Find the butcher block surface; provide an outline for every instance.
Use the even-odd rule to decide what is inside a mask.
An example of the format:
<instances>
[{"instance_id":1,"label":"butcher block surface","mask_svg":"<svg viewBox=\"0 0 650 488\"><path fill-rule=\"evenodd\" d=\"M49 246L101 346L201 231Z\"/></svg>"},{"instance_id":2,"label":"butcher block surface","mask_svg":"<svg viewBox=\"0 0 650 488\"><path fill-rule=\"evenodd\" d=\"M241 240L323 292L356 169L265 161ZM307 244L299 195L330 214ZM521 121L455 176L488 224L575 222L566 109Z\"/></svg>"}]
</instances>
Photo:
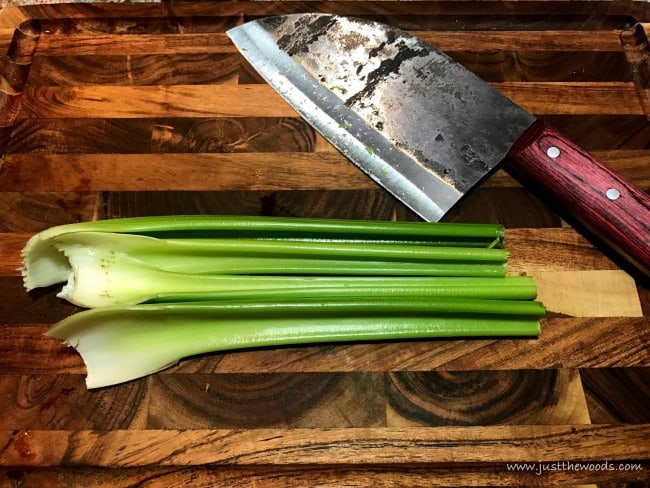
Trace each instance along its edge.
<instances>
[{"instance_id":1,"label":"butcher block surface","mask_svg":"<svg viewBox=\"0 0 650 488\"><path fill-rule=\"evenodd\" d=\"M650 8L645 2L316 1L112 3L8 6L0 15L0 486L193 486L591 486L604 487L645 486L650 480L650 292L646 281L535 192L499 169L449 212L444 221L504 223L511 273L533 275L547 310L539 339L430 340L272 348L197 356L147 378L99 390L86 390L84 363L75 351L42 334L54 323L79 309L56 298L57 287L26 293L19 273L20 251L30 235L53 225L104 218L175 214L238 214L382 220L417 220L416 216L360 172L301 119L246 63L224 33L229 27L267 15L302 12L328 12L374 18L410 31L446 52L644 190L650 190L650 58L647 35Z\"/></svg>"}]
</instances>

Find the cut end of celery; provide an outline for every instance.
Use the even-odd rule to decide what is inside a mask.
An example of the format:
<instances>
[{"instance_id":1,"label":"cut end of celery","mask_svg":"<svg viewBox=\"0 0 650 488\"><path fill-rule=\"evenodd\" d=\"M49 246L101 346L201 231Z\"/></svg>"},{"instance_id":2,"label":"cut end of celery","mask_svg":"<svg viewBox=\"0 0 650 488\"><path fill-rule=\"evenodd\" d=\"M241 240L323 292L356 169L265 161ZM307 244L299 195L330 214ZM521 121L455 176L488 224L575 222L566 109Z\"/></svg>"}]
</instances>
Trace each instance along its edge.
<instances>
[{"instance_id":1,"label":"cut end of celery","mask_svg":"<svg viewBox=\"0 0 650 488\"><path fill-rule=\"evenodd\" d=\"M23 279L23 283L26 290L30 291L36 288L49 286L66 281L71 270L71 267L65 255L52 245L51 241L42 239L37 235L31 238L21 253L22 263L20 270Z\"/></svg>"},{"instance_id":2,"label":"cut end of celery","mask_svg":"<svg viewBox=\"0 0 650 488\"><path fill-rule=\"evenodd\" d=\"M124 321L119 311L114 315L109 314L106 320L102 319L102 313L97 321L86 322L86 312L79 313L61 321L45 333L46 336L59 339L69 347L74 348L81 357L86 367L87 376L85 381L88 389L93 389L121 384L156 373L178 363L181 357L171 357L164 353L160 354L152 341L145 343L139 341L137 335L129 334L124 328L134 324Z\"/></svg>"}]
</instances>

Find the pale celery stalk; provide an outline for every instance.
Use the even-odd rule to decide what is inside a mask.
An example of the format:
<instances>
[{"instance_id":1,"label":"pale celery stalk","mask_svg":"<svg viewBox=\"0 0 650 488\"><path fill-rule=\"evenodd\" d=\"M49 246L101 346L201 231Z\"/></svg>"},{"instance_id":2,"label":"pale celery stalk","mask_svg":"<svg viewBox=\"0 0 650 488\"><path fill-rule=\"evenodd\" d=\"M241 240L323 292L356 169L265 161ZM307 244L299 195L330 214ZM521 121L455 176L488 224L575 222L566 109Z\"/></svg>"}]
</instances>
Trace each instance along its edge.
<instances>
[{"instance_id":1,"label":"pale celery stalk","mask_svg":"<svg viewBox=\"0 0 650 488\"><path fill-rule=\"evenodd\" d=\"M409 222L381 222L325 219L225 216L162 216L104 220L63 225L47 229L33 236L23 250L23 274L27 290L66 281L69 271L69 265L66 259L54 246L55 237L82 232L105 232L135 234L149 236L190 238L203 237L227 239L251 239L294 240L367 243L371 245L378 243L409 246L420 245L453 247L501 248L503 243L503 227L498 225Z\"/></svg>"},{"instance_id":2,"label":"pale celery stalk","mask_svg":"<svg viewBox=\"0 0 650 488\"><path fill-rule=\"evenodd\" d=\"M55 248L65 255L79 254L83 248L88 254L101 255L107 262L112 254L123 254L156 269L193 274L299 274L377 275L482 276L505 276L507 252L501 249L483 249L452 247L411 246L380 244L367 244L331 242L308 242L285 240L280 241L235 239L161 239L143 236L111 233L80 232L57 236L52 239Z\"/></svg>"},{"instance_id":3,"label":"pale celery stalk","mask_svg":"<svg viewBox=\"0 0 650 488\"><path fill-rule=\"evenodd\" d=\"M354 284L349 275L382 276L426 276L503 277L506 272L507 251L500 249L487 249L376 243L359 244L351 242L231 239L162 239L145 236L102 232L80 231L60 234L47 238L47 249L44 260L38 253L46 247L33 247L25 252L23 273L26 289L68 280L60 296L80 306L91 307L119 304L131 304L154 299L160 295L204 291L225 291L225 275L233 274L252 275L286 274L295 275L347 275L347 286ZM276 283L277 278L266 278L268 284L262 285L263 279L249 277L240 283L250 283L249 287L285 287L285 283ZM296 280L291 286L330 286L330 282L309 282L304 277L299 284ZM209 279L210 274L220 278ZM155 274L155 270L168 272ZM341 287L340 280L334 283Z\"/></svg>"},{"instance_id":4,"label":"pale celery stalk","mask_svg":"<svg viewBox=\"0 0 650 488\"><path fill-rule=\"evenodd\" d=\"M394 248L385 244L368 246L334 243L296 243L292 241L243 241L238 239L226 240L165 240L141 236L106 233L81 232L59 236L53 239L53 246L68 258L84 249L97 255L102 254L109 256L115 254L125 255L150 267L166 271L190 274L232 274L255 275L265 274L304 275L462 276L501 277L506 274L506 252L499 249L437 248L424 248L420 246ZM70 270L70 265L62 263L60 268ZM410 258L409 250L413 250L414 259Z\"/></svg>"},{"instance_id":5,"label":"pale celery stalk","mask_svg":"<svg viewBox=\"0 0 650 488\"><path fill-rule=\"evenodd\" d=\"M377 293L381 296L434 296L438 295L459 296L533 299L536 290L531 277L491 278L463 278L420 276L281 276L265 275L253 276L193 274L160 269L119 250L120 234L114 241L115 246L93 246L88 232L55 238L57 244L68 260L69 266L67 282L58 295L76 305L90 308L117 305L130 305L180 294L193 299L217 299L220 293L227 297L269 296L275 291L280 297L285 293L297 299L321 293L325 296L340 296L348 293L357 296ZM101 234L104 238L115 237L115 234Z\"/></svg>"},{"instance_id":6,"label":"pale celery stalk","mask_svg":"<svg viewBox=\"0 0 650 488\"><path fill-rule=\"evenodd\" d=\"M46 333L50 336L60 339L77 350L86 364L88 389L107 386L132 380L158 371L174 364L183 358L199 354L243 348L312 343L434 338L446 337L517 336L535 336L539 334L539 318L544 312L540 303L529 301L383 298L378 299L304 300L300 303L254 301L148 304L117 308L113 307L88 310L64 319Z\"/></svg>"}]
</instances>

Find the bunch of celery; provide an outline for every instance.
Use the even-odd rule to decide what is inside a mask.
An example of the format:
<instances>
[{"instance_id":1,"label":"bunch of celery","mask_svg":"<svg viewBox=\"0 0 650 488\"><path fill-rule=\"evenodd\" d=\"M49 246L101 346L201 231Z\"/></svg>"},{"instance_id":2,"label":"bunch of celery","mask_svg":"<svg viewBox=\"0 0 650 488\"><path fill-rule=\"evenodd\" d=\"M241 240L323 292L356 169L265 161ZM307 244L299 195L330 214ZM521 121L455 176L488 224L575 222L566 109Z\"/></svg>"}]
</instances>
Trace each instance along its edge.
<instances>
[{"instance_id":1,"label":"bunch of celery","mask_svg":"<svg viewBox=\"0 0 650 488\"><path fill-rule=\"evenodd\" d=\"M103 220L52 227L32 237L23 251L23 276L27 290L65 282L59 296L89 309L62 320L47 333L76 348L88 366L87 387L101 387L126 381L158 371L187 356L214 351L272 345L384 339L481 336L538 336L543 306L536 301L536 286L529 276L506 277L508 253L503 248L503 227L496 225L361 221L259 217L178 216Z\"/></svg>"}]
</instances>

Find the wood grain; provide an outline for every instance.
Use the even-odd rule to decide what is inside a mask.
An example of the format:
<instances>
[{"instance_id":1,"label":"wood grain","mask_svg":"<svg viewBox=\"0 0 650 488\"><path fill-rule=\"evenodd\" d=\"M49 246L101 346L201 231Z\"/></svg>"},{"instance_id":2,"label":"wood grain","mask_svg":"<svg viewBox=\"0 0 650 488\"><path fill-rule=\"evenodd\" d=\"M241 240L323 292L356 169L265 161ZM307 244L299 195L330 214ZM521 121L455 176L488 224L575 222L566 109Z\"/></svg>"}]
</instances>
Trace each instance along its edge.
<instances>
[{"instance_id":1,"label":"wood grain","mask_svg":"<svg viewBox=\"0 0 650 488\"><path fill-rule=\"evenodd\" d=\"M419 487L441 487L460 484L466 486L479 481L486 486L537 486L541 483L572 485L600 481L606 486L641 486L644 479L643 471L618 471L611 472L581 471L571 474L558 470L544 472L542 480L534 471L522 472L508 471L497 465L462 467L452 464L441 468L410 466L401 468L345 466L332 468L315 466L285 467L258 466L254 468L239 467L137 468L122 469L84 468L59 468L32 470L0 470L0 475L4 475L10 482L27 486L50 486L54 488L72 486L91 486L117 488L130 486L134 483L145 483L155 486L186 485L190 484L198 488L211 488L217 486L242 488L270 485L327 487L339 484L351 487L366 487L371 484L378 487L408 486Z\"/></svg>"},{"instance_id":2,"label":"wood grain","mask_svg":"<svg viewBox=\"0 0 650 488\"><path fill-rule=\"evenodd\" d=\"M39 54L43 56L59 56L64 52L68 55L80 56L101 55L120 55L126 47L132 55L147 55L171 52L182 54L200 52L204 53L237 54L238 52L224 32L197 32L191 33L181 32L173 36L162 34L124 34L118 35L84 34L77 29L75 33L63 33L56 31L50 26L44 26L42 30L50 30L49 34L43 36L39 42ZM418 31L417 35L425 41L444 51L465 51L476 50L482 52L509 50L513 52L538 52L542 46L544 50L555 52L572 51L622 52L619 32L608 30L599 32L589 31L529 31L526 36L521 36L519 31L502 30L497 32L475 31L458 32L450 31Z\"/></svg>"},{"instance_id":3,"label":"wood grain","mask_svg":"<svg viewBox=\"0 0 650 488\"><path fill-rule=\"evenodd\" d=\"M612 472L546 470L540 475L533 470L527 472L510 470L499 464L486 464L481 466L448 464L441 467L401 466L396 469L386 466L363 466L353 465L331 467L313 466L242 466L196 467L98 468L42 468L35 470L31 468L0 470L0 474L10 483L26 486L46 486L54 488L73 486L83 486L123 488L143 483L153 486L185 486L190 484L196 488L232 487L236 488L278 485L289 487L330 487L335 485L358 488L370 485L381 488L400 486L427 487L447 487L461 484L467 486L479 482L487 486L538 486L561 483L565 486L595 486L591 483L602 481L604 486L623 486L628 487L643 486L647 464L641 463L641 469L616 470Z\"/></svg>"},{"instance_id":4,"label":"wood grain","mask_svg":"<svg viewBox=\"0 0 650 488\"><path fill-rule=\"evenodd\" d=\"M640 18L647 16L648 8L643 2L636 2L631 5L597 1L586 4L571 4L571 0L557 0L550 4L533 2L529 3L505 2L501 0L464 4L453 1L419 1L417 12L400 5L388 6L382 1L350 2L311 1L307 3L274 0L262 5L254 1L219 3L210 6L209 14L220 18L246 15L255 16L313 11L328 11L342 15L360 15L380 17L392 16L393 20L403 28L424 23L434 30L462 29L470 26L487 29L501 24L505 14L512 28L526 31L553 26L585 30L590 29L619 28L629 21L629 16ZM163 17L181 18L206 16L205 6L195 2L182 3L171 7L154 3L139 5L121 4L117 5L77 3L61 5L38 1L33 3L18 2L15 6L6 8L2 26L14 28L26 19L53 19L57 22L64 19L90 23L95 19L109 19L115 22L136 16L147 20ZM500 7L508 7L505 13L488 15L484 12L498 12Z\"/></svg>"},{"instance_id":5,"label":"wood grain","mask_svg":"<svg viewBox=\"0 0 650 488\"><path fill-rule=\"evenodd\" d=\"M79 192L55 192L41 193L28 191L22 192L15 192L11 191L0 193L0 229L4 232L36 232L55 225L93 219L96 215L99 198L98 194Z\"/></svg>"},{"instance_id":6,"label":"wood grain","mask_svg":"<svg viewBox=\"0 0 650 488\"><path fill-rule=\"evenodd\" d=\"M648 474L650 299L647 284L624 272L599 244L569 225L551 204L501 169L490 175L444 218L451 222L488 222L505 224L510 273L534 275L547 310L539 339L428 340L266 348L191 357L158 374L113 388L89 391L85 387L85 366L75 350L42 335L54 322L80 310L56 297L56 286L26 294L18 270L20 249L30 235L52 225L111 217L196 213L416 220L416 216L357 170L271 90L228 41L225 30L246 20L273 14L319 11L370 17L409 30L448 53L641 188L650 190L647 45L646 24L650 8L645 2L404 1L273 2L80 3L11 7L0 13L0 65L0 443L0 486L473 486L643 486ZM640 462L639 469L551 469L556 461ZM528 470L513 470L509 461L532 464Z\"/></svg>"},{"instance_id":7,"label":"wood grain","mask_svg":"<svg viewBox=\"0 0 650 488\"><path fill-rule=\"evenodd\" d=\"M534 276L539 290L538 297L546 306L548 311L573 316L593 317L608 316L643 316L640 300L636 292L636 284L629 274L618 270L561 271L557 270L550 272L534 272L529 274ZM566 289L570 289L572 293L572 300L567 299Z\"/></svg>"},{"instance_id":8,"label":"wood grain","mask_svg":"<svg viewBox=\"0 0 650 488\"><path fill-rule=\"evenodd\" d=\"M650 128L645 118L637 116L605 115L578 116L574 115L550 115L541 116L540 119L557 129L568 138L587 150L592 152L606 150L624 149L631 150L644 150ZM640 166L637 171L643 171Z\"/></svg>"},{"instance_id":9,"label":"wood grain","mask_svg":"<svg viewBox=\"0 0 650 488\"><path fill-rule=\"evenodd\" d=\"M120 88L120 95L116 96L114 89L109 86L47 87L25 87L21 113L18 118L68 118L83 113L90 118L193 117L237 116L270 117L296 117L296 112L268 85L236 85L224 84L215 86L206 85L125 86ZM523 83L504 82L495 84L496 88L523 108L535 114L608 114L635 115L643 113L634 85L628 82L593 82L577 84L546 82ZM261 106L258 100L265 100Z\"/></svg>"},{"instance_id":10,"label":"wood grain","mask_svg":"<svg viewBox=\"0 0 650 488\"><path fill-rule=\"evenodd\" d=\"M0 190L5 191L43 192L48 190L54 181L61 192L132 191L156 191L171 190L194 191L225 190L309 190L327 188L336 183L341 190L374 189L378 186L338 152L308 152L302 150L312 144L311 133L301 138L291 138L290 129L284 132L285 147L296 151L269 151L265 144L274 140L273 134L282 131L282 124L270 132L258 132L259 136L237 137L235 133L218 138L193 134L177 137L172 126L156 125L153 144L145 136L136 145L122 138L106 143L107 149L115 149L112 153L78 154L65 152L70 138L53 139L54 150L60 139L62 153L42 154L36 146L34 152L7 154L4 159L3 171L7 178L0 180ZM625 153L620 152L606 163L623 176L630 175L631 182L642 188L650 186L650 171L644 168L648 154L644 152ZM494 174L481 185L482 189L491 188L520 187L521 183L503 171ZM90 131L87 136L76 134L80 151L94 140ZM206 124L214 130L219 130L221 124ZM179 183L178 174L183 174L183 180ZM134 151L115 156L121 151ZM145 153L145 147L154 152ZM170 169L170 159L175 164ZM266 151L255 152L258 148Z\"/></svg>"},{"instance_id":11,"label":"wood grain","mask_svg":"<svg viewBox=\"0 0 650 488\"><path fill-rule=\"evenodd\" d=\"M649 394L650 382L650 368L627 368L623 369L611 368L589 370L587 369L580 372L581 379L585 389L586 397L592 423L645 423L650 416L650 408L646 401ZM625 402L614 401L615 397L626 398Z\"/></svg>"},{"instance_id":12,"label":"wood grain","mask_svg":"<svg viewBox=\"0 0 650 488\"><path fill-rule=\"evenodd\" d=\"M590 423L588 412L577 371L568 369L558 370L545 370L457 371L400 371L387 374L388 425L392 427L407 426L476 425L514 425L525 424L546 425L578 425Z\"/></svg>"},{"instance_id":13,"label":"wood grain","mask_svg":"<svg viewBox=\"0 0 650 488\"><path fill-rule=\"evenodd\" d=\"M333 465L346 464L353 458L358 465L391 463L402 454L405 445L409 446L411 464L417 464L470 463L551 462L559 457L576 461L614 461L642 458L647 455L647 424L636 425L534 426L450 427L431 428L329 429L178 430L120 430L105 432L86 430L67 432L39 430L0 431L8 442L0 448L0 466L14 465L29 466L91 466L134 467L155 464L161 466L184 466L212 464L312 465L317 464ZM583 446L579 454L574 454L573 445Z\"/></svg>"},{"instance_id":14,"label":"wood grain","mask_svg":"<svg viewBox=\"0 0 650 488\"><path fill-rule=\"evenodd\" d=\"M48 85L57 86L126 84L127 85L216 84L236 82L240 67L247 62L230 45L228 50L223 49L219 43L220 48L215 51L198 46L181 54L148 53L123 55L117 49L111 54L64 55L53 53L48 56L41 55L34 57L29 72L29 85ZM444 51L488 82L537 80L547 82L583 82L632 81L633 75L619 45L619 51L606 54L602 52L588 53L581 51L547 51L519 52L502 49L485 52L467 51L456 51L460 46L449 47ZM98 73L97 66L109 68ZM604 70L598 63L605 63L608 69ZM143 39L135 39L136 44L143 44ZM152 44L145 38L145 45Z\"/></svg>"},{"instance_id":15,"label":"wood grain","mask_svg":"<svg viewBox=\"0 0 650 488\"><path fill-rule=\"evenodd\" d=\"M236 82L241 59L233 54L211 53L201 52L191 55L165 54L154 55L72 56L59 56L50 58L39 56L34 59L30 68L29 81L30 85L66 86L74 79L74 84L139 85L181 85L191 83L211 85ZM171 71L167 66L174 66ZM102 67L101 72L96 67ZM98 71L103 74L98 77Z\"/></svg>"},{"instance_id":16,"label":"wood grain","mask_svg":"<svg viewBox=\"0 0 650 488\"><path fill-rule=\"evenodd\" d=\"M22 117L65 118L74 117L82 113L88 118L139 118L156 116L169 117L207 117L212 116L295 117L296 113L271 87L260 85L225 85L216 87L208 85L131 86L121 87L119 94L110 86L48 87L25 87ZM265 100L265 104L260 104L258 100Z\"/></svg>"},{"instance_id":17,"label":"wood grain","mask_svg":"<svg viewBox=\"0 0 650 488\"><path fill-rule=\"evenodd\" d=\"M257 190L264 189L268 191L318 189L326 189L337 183L341 176L347 179L349 188L356 189L374 188L373 184L356 168L337 154L328 153L281 152L249 153L240 155L234 154L208 153L195 154L185 153L159 155L153 154L124 155L121 159L109 154L81 155L70 155L8 156L4 169L9 177L6 181L9 187L0 187L3 191L46 191L53 183L63 191L103 191L186 190L199 191L236 189L241 190ZM183 183L179 184L178 175L183 174ZM173 161L173 168L169 166L170 156Z\"/></svg>"}]
</instances>

